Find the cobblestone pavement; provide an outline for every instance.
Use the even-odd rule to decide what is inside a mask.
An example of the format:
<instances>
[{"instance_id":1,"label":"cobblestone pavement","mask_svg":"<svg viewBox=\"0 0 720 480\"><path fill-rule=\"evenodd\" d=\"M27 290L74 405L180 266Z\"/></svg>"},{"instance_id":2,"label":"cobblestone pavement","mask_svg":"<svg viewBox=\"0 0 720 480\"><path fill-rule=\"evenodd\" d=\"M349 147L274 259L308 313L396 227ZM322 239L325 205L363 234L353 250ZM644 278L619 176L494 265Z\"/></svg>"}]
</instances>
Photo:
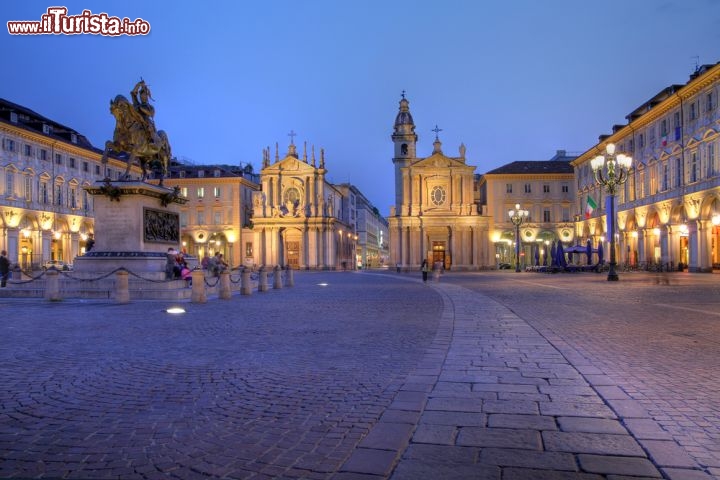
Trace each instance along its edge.
<instances>
[{"instance_id":1,"label":"cobblestone pavement","mask_svg":"<svg viewBox=\"0 0 720 480\"><path fill-rule=\"evenodd\" d=\"M339 273L296 275L296 287L225 300L211 299L205 304L183 304L188 313L174 317L164 312L167 302L139 302L123 305L71 301L55 304L38 301L2 301L0 361L0 477L91 478L326 478L336 472L398 394L400 385L435 336L443 301L436 295L425 295L418 284Z\"/></svg>"},{"instance_id":2,"label":"cobblestone pavement","mask_svg":"<svg viewBox=\"0 0 720 480\"><path fill-rule=\"evenodd\" d=\"M550 275L533 273L495 272L491 274L451 274L443 276L443 281L463 286L497 301L536 330L560 352L619 419L622 426L632 434L648 456L669 478L697 478L682 468L701 469L720 478L720 275L621 273L619 282L607 282L605 275L585 274Z\"/></svg>"},{"instance_id":3,"label":"cobblestone pavement","mask_svg":"<svg viewBox=\"0 0 720 480\"><path fill-rule=\"evenodd\" d=\"M184 303L187 313L175 317L164 312L167 302L136 302L126 305L80 302L2 301L0 356L0 477L89 478L298 478L352 480L393 479L593 479L658 478L689 480L719 477L718 448L719 276L671 274L668 286L645 274L624 275L617 284L596 275L549 275L507 272L445 274L440 282L423 285L415 275L338 273L300 273L295 288L199 304Z\"/></svg>"}]
</instances>

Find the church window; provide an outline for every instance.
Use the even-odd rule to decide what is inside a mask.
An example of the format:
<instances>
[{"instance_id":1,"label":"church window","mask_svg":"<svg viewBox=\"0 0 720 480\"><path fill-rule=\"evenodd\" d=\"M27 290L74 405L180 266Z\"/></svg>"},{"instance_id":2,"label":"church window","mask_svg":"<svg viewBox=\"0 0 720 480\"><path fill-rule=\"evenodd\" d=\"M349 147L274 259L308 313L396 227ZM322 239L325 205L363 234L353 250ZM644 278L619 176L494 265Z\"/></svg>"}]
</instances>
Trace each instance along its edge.
<instances>
[{"instance_id":1,"label":"church window","mask_svg":"<svg viewBox=\"0 0 720 480\"><path fill-rule=\"evenodd\" d=\"M432 189L430 199L434 205L439 206L444 204L446 199L446 193L445 189L441 186L436 186Z\"/></svg>"},{"instance_id":2,"label":"church window","mask_svg":"<svg viewBox=\"0 0 720 480\"><path fill-rule=\"evenodd\" d=\"M401 155L407 155L408 153L408 145L406 144L402 144L401 147Z\"/></svg>"}]
</instances>

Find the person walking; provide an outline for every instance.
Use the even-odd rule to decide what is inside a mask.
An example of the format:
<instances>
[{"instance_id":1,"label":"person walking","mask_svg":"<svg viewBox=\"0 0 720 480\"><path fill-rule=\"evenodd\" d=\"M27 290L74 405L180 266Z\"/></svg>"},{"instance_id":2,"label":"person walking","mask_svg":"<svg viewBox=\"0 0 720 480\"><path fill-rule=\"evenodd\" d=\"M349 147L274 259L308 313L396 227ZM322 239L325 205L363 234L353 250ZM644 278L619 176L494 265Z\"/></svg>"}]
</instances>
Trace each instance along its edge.
<instances>
[{"instance_id":1,"label":"person walking","mask_svg":"<svg viewBox=\"0 0 720 480\"><path fill-rule=\"evenodd\" d=\"M9 275L10 267L9 259L7 257L7 253L4 249L0 253L0 287L6 287L7 280Z\"/></svg>"},{"instance_id":2,"label":"person walking","mask_svg":"<svg viewBox=\"0 0 720 480\"><path fill-rule=\"evenodd\" d=\"M427 260L423 260L421 268L423 281L425 284L427 281L429 268Z\"/></svg>"}]
</instances>

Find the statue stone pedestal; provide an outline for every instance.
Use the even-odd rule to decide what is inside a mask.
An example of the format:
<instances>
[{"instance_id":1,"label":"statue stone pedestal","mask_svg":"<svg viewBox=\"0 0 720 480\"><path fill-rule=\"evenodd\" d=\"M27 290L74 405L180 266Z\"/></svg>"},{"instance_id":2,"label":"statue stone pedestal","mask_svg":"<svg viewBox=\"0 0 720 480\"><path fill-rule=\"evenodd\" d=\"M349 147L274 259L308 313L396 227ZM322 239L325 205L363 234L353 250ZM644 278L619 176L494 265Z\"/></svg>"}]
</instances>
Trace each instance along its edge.
<instances>
[{"instance_id":1,"label":"statue stone pedestal","mask_svg":"<svg viewBox=\"0 0 720 480\"><path fill-rule=\"evenodd\" d=\"M95 245L91 251L74 259L74 271L79 275L109 273L121 267L146 279L161 280L165 278L165 268L168 248L180 249L179 206L187 201L174 190L138 181L98 181L94 186L84 188L93 196L95 220L94 231Z\"/></svg>"}]
</instances>

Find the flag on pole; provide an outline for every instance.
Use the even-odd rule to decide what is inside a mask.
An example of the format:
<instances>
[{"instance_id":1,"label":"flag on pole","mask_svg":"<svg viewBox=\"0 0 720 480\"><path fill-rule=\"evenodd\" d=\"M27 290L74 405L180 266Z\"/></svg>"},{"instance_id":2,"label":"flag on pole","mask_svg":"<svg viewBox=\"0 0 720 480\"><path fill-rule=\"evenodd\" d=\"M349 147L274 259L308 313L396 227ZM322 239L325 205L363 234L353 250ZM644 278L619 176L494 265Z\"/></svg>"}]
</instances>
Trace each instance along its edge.
<instances>
[{"instance_id":1,"label":"flag on pole","mask_svg":"<svg viewBox=\"0 0 720 480\"><path fill-rule=\"evenodd\" d=\"M587 205L585 214L586 218L590 218L592 214L593 211L597 208L597 204L595 202L592 198L592 197L588 196L587 201Z\"/></svg>"},{"instance_id":2,"label":"flag on pole","mask_svg":"<svg viewBox=\"0 0 720 480\"><path fill-rule=\"evenodd\" d=\"M667 133L663 133L662 137L661 138L661 142L663 147L667 146L668 136L667 138Z\"/></svg>"}]
</instances>

